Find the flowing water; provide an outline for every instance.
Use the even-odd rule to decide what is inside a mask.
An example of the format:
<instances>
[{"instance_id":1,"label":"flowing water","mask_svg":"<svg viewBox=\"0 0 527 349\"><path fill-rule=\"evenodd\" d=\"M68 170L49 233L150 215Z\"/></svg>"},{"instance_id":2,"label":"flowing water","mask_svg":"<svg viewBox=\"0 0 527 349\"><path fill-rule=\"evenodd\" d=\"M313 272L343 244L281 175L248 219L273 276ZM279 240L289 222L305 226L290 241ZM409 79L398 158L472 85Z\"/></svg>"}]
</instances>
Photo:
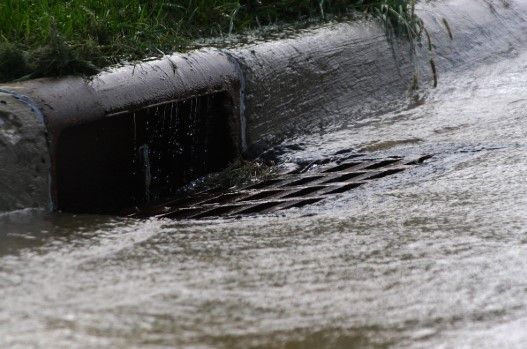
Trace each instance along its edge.
<instances>
[{"instance_id":1,"label":"flowing water","mask_svg":"<svg viewBox=\"0 0 527 349\"><path fill-rule=\"evenodd\" d=\"M323 156L348 147L381 155L436 154L422 166L374 182L315 205L264 216L227 220L220 219L207 221L133 220L125 218L56 214L30 209L0 215L0 348L289 348L330 348L527 347L527 95L527 53L517 52L462 72L442 75L439 87L426 95L420 105L358 121L339 131L294 140L300 150L283 155L283 161Z\"/></svg>"}]
</instances>

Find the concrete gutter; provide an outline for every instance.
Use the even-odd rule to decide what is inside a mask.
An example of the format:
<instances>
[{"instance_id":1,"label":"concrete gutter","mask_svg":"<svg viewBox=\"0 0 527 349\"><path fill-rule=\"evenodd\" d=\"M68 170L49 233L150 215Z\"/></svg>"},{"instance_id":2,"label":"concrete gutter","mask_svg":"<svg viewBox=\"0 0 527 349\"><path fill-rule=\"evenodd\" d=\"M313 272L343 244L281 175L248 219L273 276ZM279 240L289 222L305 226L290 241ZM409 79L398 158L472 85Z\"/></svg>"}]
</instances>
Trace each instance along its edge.
<instances>
[{"instance_id":1,"label":"concrete gutter","mask_svg":"<svg viewBox=\"0 0 527 349\"><path fill-rule=\"evenodd\" d=\"M30 149L16 149L1 142L7 129L0 122L0 153L26 154L28 159L47 158L48 151L44 145L47 140L51 167L51 197L54 208L79 212L107 212L125 205L138 205L161 199L162 193L208 172L219 169L236 156L254 156L298 134L310 134L348 126L353 121L408 104L414 76L419 76L423 88L431 87L433 79L429 63L432 57L439 75L484 63L499 55L511 55L527 41L527 3L520 1L482 3L477 0L451 0L424 4L418 9L432 37L434 49L429 53L426 42L414 52L406 41L389 40L377 24L365 21L337 24L306 32L290 39L251 45L239 49L219 50L210 49L175 55L102 73L89 80L79 78L43 79L0 87L13 95L25 95L40 113L24 112L44 115L45 127L34 121L27 136L36 140ZM17 184L8 200L0 201L0 210L10 210L23 206L46 205L43 193L48 188L41 169L35 170L30 162L17 164L0 173L0 183L8 183L21 171L40 179ZM209 120L199 126L202 130L198 138L174 130L192 125L196 118ZM191 146L180 148L171 146L182 138L188 143L208 144L200 151ZM29 193L30 186L37 186L39 194L30 199L21 194L18 200L11 199L18 193ZM174 120L184 118L181 112L174 114L173 108L183 108L189 116L183 124ZM26 105L18 103L9 113L17 116ZM170 122L155 121L166 117L170 106ZM227 138L217 138L218 133L227 134ZM454 39L449 36L444 19ZM156 166L164 169L156 172Z\"/></svg>"}]
</instances>

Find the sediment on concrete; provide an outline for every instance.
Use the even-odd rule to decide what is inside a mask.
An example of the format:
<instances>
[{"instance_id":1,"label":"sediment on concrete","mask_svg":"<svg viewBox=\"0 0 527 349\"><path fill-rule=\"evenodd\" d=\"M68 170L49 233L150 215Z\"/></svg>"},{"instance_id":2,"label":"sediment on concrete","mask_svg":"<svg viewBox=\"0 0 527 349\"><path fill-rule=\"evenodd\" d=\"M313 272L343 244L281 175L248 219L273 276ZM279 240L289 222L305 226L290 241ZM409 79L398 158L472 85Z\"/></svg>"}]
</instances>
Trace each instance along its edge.
<instances>
[{"instance_id":1,"label":"sediment on concrete","mask_svg":"<svg viewBox=\"0 0 527 349\"><path fill-rule=\"evenodd\" d=\"M55 209L79 212L107 212L126 205L142 205L174 192L177 187L208 172L218 170L237 155L254 156L298 134L315 134L352 125L355 121L406 105L416 92L410 89L418 76L422 93L444 74L459 71L504 55L514 55L527 39L527 5L519 1L482 3L476 0L451 0L420 4L419 10L431 38L430 46L425 36L415 48L406 41L387 37L380 25L371 21L335 24L301 33L293 38L223 50L207 49L114 69L91 78L43 79L4 86L5 90L28 96L44 117L50 158L51 198ZM13 193L27 193L32 185L39 194L47 190L47 175L30 172L39 180L18 187ZM19 171L32 168L33 161L19 162L11 156L5 162L16 163L1 175L5 183ZM41 199L34 202L27 198L23 200L7 199L0 209L7 210L24 205L42 205ZM38 141L29 152L46 154L43 127L34 127ZM436 70L435 77L429 64L432 59ZM9 110L18 115L17 108ZM5 123L0 126L6 133Z\"/></svg>"}]
</instances>

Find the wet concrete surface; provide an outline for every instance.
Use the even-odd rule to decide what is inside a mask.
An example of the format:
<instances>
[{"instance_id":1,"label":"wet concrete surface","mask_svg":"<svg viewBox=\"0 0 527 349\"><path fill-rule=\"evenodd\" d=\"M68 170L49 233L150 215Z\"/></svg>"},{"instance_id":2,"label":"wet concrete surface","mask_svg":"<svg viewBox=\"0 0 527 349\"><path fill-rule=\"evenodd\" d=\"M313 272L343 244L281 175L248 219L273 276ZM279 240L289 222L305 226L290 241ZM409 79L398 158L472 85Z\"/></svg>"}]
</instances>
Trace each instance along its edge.
<instances>
[{"instance_id":1,"label":"wet concrete surface","mask_svg":"<svg viewBox=\"0 0 527 349\"><path fill-rule=\"evenodd\" d=\"M0 215L0 347L111 348L335 348L524 347L527 343L527 184L527 54L518 48L517 53L494 56L495 60L450 74L444 73L439 88L421 95L423 103L350 122L348 128L292 139L279 159L285 163L320 157L345 149L360 150L382 155L436 154L426 164L310 206L262 216L210 221L133 220L124 218L51 214L37 210L17 211Z\"/></svg>"},{"instance_id":2,"label":"wet concrete surface","mask_svg":"<svg viewBox=\"0 0 527 349\"><path fill-rule=\"evenodd\" d=\"M24 96L8 93L0 89L0 212L10 211L27 207L44 207L49 208L49 187L48 183L49 163L49 158L42 115L34 108L31 101Z\"/></svg>"},{"instance_id":3,"label":"wet concrete surface","mask_svg":"<svg viewBox=\"0 0 527 349\"><path fill-rule=\"evenodd\" d=\"M354 120L395 111L404 106L405 99L411 92L416 76L422 88L430 88L435 84L430 61L438 72L435 78L443 84L443 72L462 72L482 64L488 64L505 57L514 57L527 41L527 3L520 1L447 0L419 2L417 12L424 22L430 39L425 35L414 45L392 36L386 36L385 30L372 21L360 21L333 24L313 30L309 35L257 44L231 50L243 71L244 109L247 148L250 154L258 155L270 147L299 134L326 133L330 130L350 127Z\"/></svg>"}]
</instances>

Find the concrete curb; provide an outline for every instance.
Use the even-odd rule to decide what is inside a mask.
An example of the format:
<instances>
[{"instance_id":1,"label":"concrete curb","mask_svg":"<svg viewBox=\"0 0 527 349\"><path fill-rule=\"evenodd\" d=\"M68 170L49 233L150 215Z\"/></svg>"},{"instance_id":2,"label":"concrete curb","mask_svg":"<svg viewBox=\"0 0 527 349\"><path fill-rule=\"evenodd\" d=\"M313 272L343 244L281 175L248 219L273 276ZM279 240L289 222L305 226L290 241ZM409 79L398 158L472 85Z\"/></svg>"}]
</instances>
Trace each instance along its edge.
<instances>
[{"instance_id":1,"label":"concrete curb","mask_svg":"<svg viewBox=\"0 0 527 349\"><path fill-rule=\"evenodd\" d=\"M425 42L415 53L405 41L389 40L378 25L365 21L337 24L307 32L294 38L227 50L210 49L175 55L102 73L89 80L79 78L43 79L4 86L3 89L28 96L44 115L51 163L51 196L54 208L78 212L108 212L126 205L139 205L160 199L163 193L171 193L179 186L205 173L219 169L234 157L244 154L254 156L296 134L308 134L346 127L352 121L406 105L413 78L418 74L422 86L431 86L430 58L434 59L439 75L484 63L497 55L512 54L527 41L527 5L519 1L486 5L476 0L451 0L421 6L419 10L431 35L434 48L430 53ZM171 140L175 128L196 127L196 119L207 119L198 128L200 135L193 138L178 132L178 140ZM183 108L187 116L172 113L174 108ZM8 181L11 174L1 174L0 181ZM444 19L446 19L454 40L449 37ZM185 137L185 145L173 146ZM213 119L221 115L221 124ZM223 132L229 137L216 137ZM47 151L40 148L40 157ZM6 205L3 209L15 209Z\"/></svg>"},{"instance_id":2,"label":"concrete curb","mask_svg":"<svg viewBox=\"0 0 527 349\"><path fill-rule=\"evenodd\" d=\"M343 23L316 30L309 34L291 39L265 43L242 48L232 53L240 63L246 81L245 94L248 151L252 155L256 155L285 140L299 134L315 134L329 130L348 127L352 122L407 105L414 74L419 74L421 88L427 89L434 84L429 61L433 58L440 80L442 74L464 70L506 54L513 54L515 49L525 44L527 40L527 3L519 1L492 5L476 0L453 0L422 4L418 10L425 23L432 40L433 49L430 53L425 36L414 54L406 41L388 40L383 29L371 22ZM452 35L451 40L445 23L445 18Z\"/></svg>"},{"instance_id":3,"label":"concrete curb","mask_svg":"<svg viewBox=\"0 0 527 349\"><path fill-rule=\"evenodd\" d=\"M48 206L49 202L48 176L50 163L48 154L42 115L39 110L28 97L8 91L0 90L0 194L0 212L28 207Z\"/></svg>"},{"instance_id":4,"label":"concrete curb","mask_svg":"<svg viewBox=\"0 0 527 349\"><path fill-rule=\"evenodd\" d=\"M147 124L161 106L172 106L181 101L191 101L197 97L224 93L230 105L226 129L235 149L239 149L239 106L240 95L238 73L226 55L217 50L204 50L184 55L175 55L137 65L118 68L106 73L102 73L89 80L78 77L70 77L62 79L40 79L19 84L8 86L11 91L29 96L40 109L45 118L50 157L51 199L55 209L79 212L107 212L124 205L139 204L150 199L150 191L154 185L151 172L139 168L155 162L154 155L145 150L146 140L136 139L141 122ZM181 185L195 177L220 168L206 165L189 177L182 175L175 181L175 185ZM179 166L196 166L191 159L177 159L182 162ZM134 174L128 176L124 169ZM178 154L172 154L176 159Z\"/></svg>"}]
</instances>

